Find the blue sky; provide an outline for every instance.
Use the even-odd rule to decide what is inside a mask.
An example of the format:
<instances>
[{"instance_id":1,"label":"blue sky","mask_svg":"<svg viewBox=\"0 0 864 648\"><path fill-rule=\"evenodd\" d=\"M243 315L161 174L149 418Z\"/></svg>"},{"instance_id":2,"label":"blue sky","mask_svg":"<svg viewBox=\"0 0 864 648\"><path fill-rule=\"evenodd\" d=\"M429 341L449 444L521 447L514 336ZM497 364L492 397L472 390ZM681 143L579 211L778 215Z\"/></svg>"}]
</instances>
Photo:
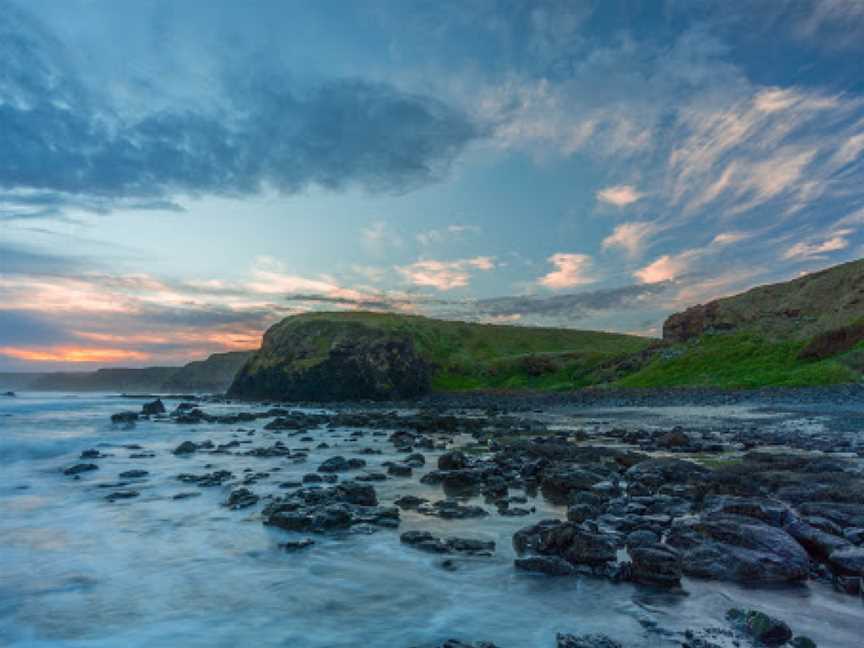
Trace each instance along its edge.
<instances>
[{"instance_id":1,"label":"blue sky","mask_svg":"<svg viewBox=\"0 0 864 648\"><path fill-rule=\"evenodd\" d=\"M110 365L174 364L215 351L254 347L266 327L284 316L310 309L377 308L471 320L602 329L657 335L664 316L692 304L860 257L864 214L864 4L853 0L758 0L746 3L683 0L590 2L538 0L232 2L226 1L0 0L0 370L85 368Z\"/></svg>"}]
</instances>

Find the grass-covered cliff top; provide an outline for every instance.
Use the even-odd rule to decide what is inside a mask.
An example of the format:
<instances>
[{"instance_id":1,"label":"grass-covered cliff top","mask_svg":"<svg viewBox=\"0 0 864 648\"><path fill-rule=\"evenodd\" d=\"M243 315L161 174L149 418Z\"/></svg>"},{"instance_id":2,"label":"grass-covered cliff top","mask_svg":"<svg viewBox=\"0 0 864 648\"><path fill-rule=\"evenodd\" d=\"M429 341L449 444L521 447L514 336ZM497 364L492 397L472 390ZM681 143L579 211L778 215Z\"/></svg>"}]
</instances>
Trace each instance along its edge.
<instances>
[{"instance_id":1,"label":"grass-covered cliff top","mask_svg":"<svg viewBox=\"0 0 864 648\"><path fill-rule=\"evenodd\" d=\"M325 358L330 348L342 338L379 335L410 338L420 356L435 368L431 387L437 390L491 389L568 389L598 382L589 374L604 363L642 351L656 340L623 334L565 329L485 324L440 320L419 316L365 312L306 313L287 318L267 331L261 352L246 367L253 372L274 364L289 354L295 354L292 364L309 366Z\"/></svg>"}]
</instances>

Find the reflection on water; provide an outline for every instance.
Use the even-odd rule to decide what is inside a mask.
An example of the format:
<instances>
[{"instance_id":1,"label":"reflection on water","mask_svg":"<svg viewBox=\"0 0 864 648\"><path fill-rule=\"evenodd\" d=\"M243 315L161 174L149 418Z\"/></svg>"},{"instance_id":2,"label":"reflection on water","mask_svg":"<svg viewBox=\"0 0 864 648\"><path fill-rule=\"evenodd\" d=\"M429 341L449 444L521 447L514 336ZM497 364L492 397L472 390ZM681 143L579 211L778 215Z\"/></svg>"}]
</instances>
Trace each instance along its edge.
<instances>
[{"instance_id":1,"label":"reflection on water","mask_svg":"<svg viewBox=\"0 0 864 648\"><path fill-rule=\"evenodd\" d=\"M0 643L5 646L293 646L310 647L431 645L447 637L493 641L503 647L551 646L556 632L602 632L636 646L676 646L684 629L724 625L723 614L731 606L754 606L781 617L825 646L854 646L859 638L861 604L821 586L765 590L687 581L682 592L668 593L590 578L555 579L514 571L511 537L515 530L544 517L562 516L562 510L541 499L530 500L537 510L529 517L447 521L403 511L400 531L318 537L314 548L288 554L277 547L291 535L262 525L255 509L233 512L219 506L227 491L220 488L201 489L203 496L177 501L172 495L192 488L175 480L177 473L220 470L270 472L270 477L250 487L261 495L282 493L277 484L299 478L327 457L369 446L383 451L381 455L364 455L372 471L394 456L386 437L367 435L354 440L343 430L316 430L313 443L260 431L252 438L234 427L202 424L191 428L145 421L130 430L107 425L110 412L141 406L139 402L92 396L73 399L27 396L3 406L0 431ZM175 457L170 450L186 439L221 443L234 439L270 446L278 438L291 447L311 447L326 439L331 448L312 452L307 464L295 464L283 458L205 455ZM442 558L400 545L398 533L412 528L497 542L494 558L455 558L453 568L443 569ZM439 499L441 490L419 484L416 477L374 483L383 504L407 494ZM100 485L117 482L119 472L140 467L151 473L133 486L141 497L109 504ZM75 462L82 449L96 447L112 457L98 460L100 470L73 481L58 470ZM152 459L131 459L126 444L139 444L157 455Z\"/></svg>"}]
</instances>

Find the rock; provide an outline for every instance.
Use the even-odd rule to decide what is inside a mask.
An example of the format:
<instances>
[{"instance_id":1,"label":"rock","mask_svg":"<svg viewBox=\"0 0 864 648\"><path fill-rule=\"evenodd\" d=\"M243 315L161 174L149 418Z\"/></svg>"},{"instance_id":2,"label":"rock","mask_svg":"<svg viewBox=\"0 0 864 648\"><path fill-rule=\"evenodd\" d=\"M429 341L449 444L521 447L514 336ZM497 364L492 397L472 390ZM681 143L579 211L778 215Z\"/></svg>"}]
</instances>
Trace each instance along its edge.
<instances>
[{"instance_id":1,"label":"rock","mask_svg":"<svg viewBox=\"0 0 864 648\"><path fill-rule=\"evenodd\" d=\"M171 498L175 500L180 500L187 499L200 496L202 494L199 492L183 492L175 494Z\"/></svg>"},{"instance_id":2,"label":"rock","mask_svg":"<svg viewBox=\"0 0 864 648\"><path fill-rule=\"evenodd\" d=\"M770 526L752 518L727 515L719 515L684 521L673 525L666 543L681 551L683 572L690 576L740 582L760 582L765 583L794 581L806 579L809 573L809 558L801 545L780 528Z\"/></svg>"},{"instance_id":3,"label":"rock","mask_svg":"<svg viewBox=\"0 0 864 648\"><path fill-rule=\"evenodd\" d=\"M438 538L425 531L407 531L400 536L400 541L421 550L436 553L460 553L477 556L491 556L495 548L495 543L491 541L484 541L453 537L447 538Z\"/></svg>"},{"instance_id":4,"label":"rock","mask_svg":"<svg viewBox=\"0 0 864 648\"><path fill-rule=\"evenodd\" d=\"M335 456L326 460L318 467L317 471L326 473L345 472L354 469L358 469L366 466L366 461L362 459L356 458L347 459L341 456Z\"/></svg>"},{"instance_id":5,"label":"rock","mask_svg":"<svg viewBox=\"0 0 864 648\"><path fill-rule=\"evenodd\" d=\"M691 441L688 435L679 427L676 428L661 435L657 440L657 444L659 447L667 449L685 447L690 445Z\"/></svg>"},{"instance_id":6,"label":"rock","mask_svg":"<svg viewBox=\"0 0 864 648\"><path fill-rule=\"evenodd\" d=\"M462 506L458 501L452 500L439 500L432 504L425 503L418 506L416 510L421 514L439 517L443 519L462 519L484 517L490 514L480 506Z\"/></svg>"},{"instance_id":7,"label":"rock","mask_svg":"<svg viewBox=\"0 0 864 648\"><path fill-rule=\"evenodd\" d=\"M828 558L828 564L835 573L842 575L864 577L864 548L858 547L847 547L833 551Z\"/></svg>"},{"instance_id":8,"label":"rock","mask_svg":"<svg viewBox=\"0 0 864 648\"><path fill-rule=\"evenodd\" d=\"M407 495L401 497L394 502L395 505L402 509L411 510L416 510L418 506L429 501L425 498Z\"/></svg>"},{"instance_id":9,"label":"rock","mask_svg":"<svg viewBox=\"0 0 864 648\"><path fill-rule=\"evenodd\" d=\"M625 539L625 546L629 549L635 547L650 545L660 543L660 538L658 534L652 531L645 529L638 529L638 530L630 532Z\"/></svg>"},{"instance_id":10,"label":"rock","mask_svg":"<svg viewBox=\"0 0 864 648\"><path fill-rule=\"evenodd\" d=\"M439 456L437 464L439 470L457 470L465 468L467 465L467 460L465 454L459 451L450 451Z\"/></svg>"},{"instance_id":11,"label":"rock","mask_svg":"<svg viewBox=\"0 0 864 648\"><path fill-rule=\"evenodd\" d=\"M816 643L808 637L804 636L797 636L788 643L793 648L818 648Z\"/></svg>"},{"instance_id":12,"label":"rock","mask_svg":"<svg viewBox=\"0 0 864 648\"><path fill-rule=\"evenodd\" d=\"M625 479L629 482L628 491L635 490L634 485L647 492L638 494L654 493L662 486L673 484L684 484L701 482L710 474L710 470L693 462L674 458L665 458L661 459L651 459L637 463L625 472Z\"/></svg>"},{"instance_id":13,"label":"rock","mask_svg":"<svg viewBox=\"0 0 864 648\"><path fill-rule=\"evenodd\" d=\"M849 546L850 544L847 539L822 531L801 520L796 519L784 525L784 529L807 550L809 554L818 560L825 561L832 552Z\"/></svg>"},{"instance_id":14,"label":"rock","mask_svg":"<svg viewBox=\"0 0 864 648\"><path fill-rule=\"evenodd\" d=\"M498 648L496 645L490 642L480 641L472 642L468 643L453 639L448 639L437 648Z\"/></svg>"},{"instance_id":15,"label":"rock","mask_svg":"<svg viewBox=\"0 0 864 648\"><path fill-rule=\"evenodd\" d=\"M669 587L679 585L682 574L682 566L680 554L674 548L656 543L633 547L628 549L632 562L631 577L634 582L658 585Z\"/></svg>"},{"instance_id":16,"label":"rock","mask_svg":"<svg viewBox=\"0 0 864 648\"><path fill-rule=\"evenodd\" d=\"M177 455L194 453L198 450L198 446L194 443L190 441L183 441L179 446L173 450L173 454Z\"/></svg>"},{"instance_id":17,"label":"rock","mask_svg":"<svg viewBox=\"0 0 864 648\"><path fill-rule=\"evenodd\" d=\"M156 399L156 400L149 402L143 404L141 414L149 416L150 415L156 415L163 414L167 411L161 399Z\"/></svg>"},{"instance_id":18,"label":"rock","mask_svg":"<svg viewBox=\"0 0 864 648\"><path fill-rule=\"evenodd\" d=\"M224 504L226 507L232 510L238 510L254 506L260 499L258 495L246 488L241 488L231 492Z\"/></svg>"},{"instance_id":19,"label":"rock","mask_svg":"<svg viewBox=\"0 0 864 648\"><path fill-rule=\"evenodd\" d=\"M82 451L79 457L81 459L94 459L103 458L109 455L102 454L98 449L88 449L83 451Z\"/></svg>"},{"instance_id":20,"label":"rock","mask_svg":"<svg viewBox=\"0 0 864 648\"><path fill-rule=\"evenodd\" d=\"M843 533L844 537L848 540L853 544L858 545L864 544L864 528L855 527L851 527L844 530Z\"/></svg>"},{"instance_id":21,"label":"rock","mask_svg":"<svg viewBox=\"0 0 864 648\"><path fill-rule=\"evenodd\" d=\"M99 467L95 464L89 463L80 463L65 469L63 473L70 476L77 475L94 470L98 470Z\"/></svg>"},{"instance_id":22,"label":"rock","mask_svg":"<svg viewBox=\"0 0 864 648\"><path fill-rule=\"evenodd\" d=\"M753 518L774 526L781 526L795 518L788 505L776 500L767 498L753 497L718 496L707 496L703 503L703 512L708 515L719 514L727 514L744 516Z\"/></svg>"},{"instance_id":23,"label":"rock","mask_svg":"<svg viewBox=\"0 0 864 648\"><path fill-rule=\"evenodd\" d=\"M148 476L149 472L145 470L137 469L126 471L119 473L118 477L122 479L139 479Z\"/></svg>"},{"instance_id":24,"label":"rock","mask_svg":"<svg viewBox=\"0 0 864 648\"><path fill-rule=\"evenodd\" d=\"M117 424L133 424L137 421L139 416L137 412L127 411L112 414L110 418L112 423Z\"/></svg>"},{"instance_id":25,"label":"rock","mask_svg":"<svg viewBox=\"0 0 864 648\"><path fill-rule=\"evenodd\" d=\"M315 541L306 537L305 539L285 542L278 545L281 549L291 552L296 551L310 547L314 545Z\"/></svg>"},{"instance_id":26,"label":"rock","mask_svg":"<svg viewBox=\"0 0 864 648\"><path fill-rule=\"evenodd\" d=\"M541 480L541 487L547 495L551 493L562 495L577 491L589 490L595 485L605 481L608 476L587 469L567 467L554 467L543 472Z\"/></svg>"},{"instance_id":27,"label":"rock","mask_svg":"<svg viewBox=\"0 0 864 648\"><path fill-rule=\"evenodd\" d=\"M781 620L769 616L761 612L753 610L745 611L732 609L727 612L727 619L740 630L751 637L762 645L769 646L781 646L791 639L793 635L788 625Z\"/></svg>"},{"instance_id":28,"label":"rock","mask_svg":"<svg viewBox=\"0 0 864 648\"><path fill-rule=\"evenodd\" d=\"M533 557L518 558L513 561L516 568L524 571L537 572L552 576L569 576L577 573L576 568L567 561L562 558L555 556L531 556Z\"/></svg>"},{"instance_id":29,"label":"rock","mask_svg":"<svg viewBox=\"0 0 864 648\"><path fill-rule=\"evenodd\" d=\"M372 485L353 482L347 482L330 488L313 488L301 489L285 497L274 499L263 511L264 523L292 531L303 531L321 533L358 526L370 525L391 528L399 525L399 512L397 508L384 508L376 506L377 496Z\"/></svg>"},{"instance_id":30,"label":"rock","mask_svg":"<svg viewBox=\"0 0 864 648\"><path fill-rule=\"evenodd\" d=\"M576 523L581 523L593 518L596 517L597 513L596 509L586 504L575 504L567 509L567 520Z\"/></svg>"},{"instance_id":31,"label":"rock","mask_svg":"<svg viewBox=\"0 0 864 648\"><path fill-rule=\"evenodd\" d=\"M559 633L556 637L556 648L623 648L622 644L615 641L604 635L600 635L596 634L577 636Z\"/></svg>"},{"instance_id":32,"label":"rock","mask_svg":"<svg viewBox=\"0 0 864 648\"><path fill-rule=\"evenodd\" d=\"M614 561L617 555L617 547L612 537L583 525L555 520L544 520L537 524L517 531L513 537L513 546L518 554L531 553L557 556L563 558L572 564L599 565Z\"/></svg>"},{"instance_id":33,"label":"rock","mask_svg":"<svg viewBox=\"0 0 864 648\"><path fill-rule=\"evenodd\" d=\"M129 499L138 497L141 494L137 491L133 490L119 490L111 493L105 497L105 499L112 502L117 500L124 499Z\"/></svg>"},{"instance_id":34,"label":"rock","mask_svg":"<svg viewBox=\"0 0 864 648\"><path fill-rule=\"evenodd\" d=\"M408 477L412 475L413 471L412 467L406 464L402 463L394 462L390 462L387 470L388 474L393 476Z\"/></svg>"}]
</instances>

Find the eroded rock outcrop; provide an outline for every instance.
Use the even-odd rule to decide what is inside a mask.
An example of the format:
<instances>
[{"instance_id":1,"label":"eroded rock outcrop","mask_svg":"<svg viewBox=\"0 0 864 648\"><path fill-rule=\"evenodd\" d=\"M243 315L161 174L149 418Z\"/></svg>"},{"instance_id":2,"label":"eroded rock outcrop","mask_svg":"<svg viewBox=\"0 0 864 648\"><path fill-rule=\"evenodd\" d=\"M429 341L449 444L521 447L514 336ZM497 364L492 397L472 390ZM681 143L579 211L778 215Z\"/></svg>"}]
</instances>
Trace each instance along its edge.
<instances>
[{"instance_id":1,"label":"eroded rock outcrop","mask_svg":"<svg viewBox=\"0 0 864 648\"><path fill-rule=\"evenodd\" d=\"M310 316L298 316L286 319L272 327L265 334L262 347L239 371L229 391L229 396L238 398L321 401L365 399L394 399L415 397L428 392L432 368L420 356L411 338L406 334L358 321Z\"/></svg>"}]
</instances>

